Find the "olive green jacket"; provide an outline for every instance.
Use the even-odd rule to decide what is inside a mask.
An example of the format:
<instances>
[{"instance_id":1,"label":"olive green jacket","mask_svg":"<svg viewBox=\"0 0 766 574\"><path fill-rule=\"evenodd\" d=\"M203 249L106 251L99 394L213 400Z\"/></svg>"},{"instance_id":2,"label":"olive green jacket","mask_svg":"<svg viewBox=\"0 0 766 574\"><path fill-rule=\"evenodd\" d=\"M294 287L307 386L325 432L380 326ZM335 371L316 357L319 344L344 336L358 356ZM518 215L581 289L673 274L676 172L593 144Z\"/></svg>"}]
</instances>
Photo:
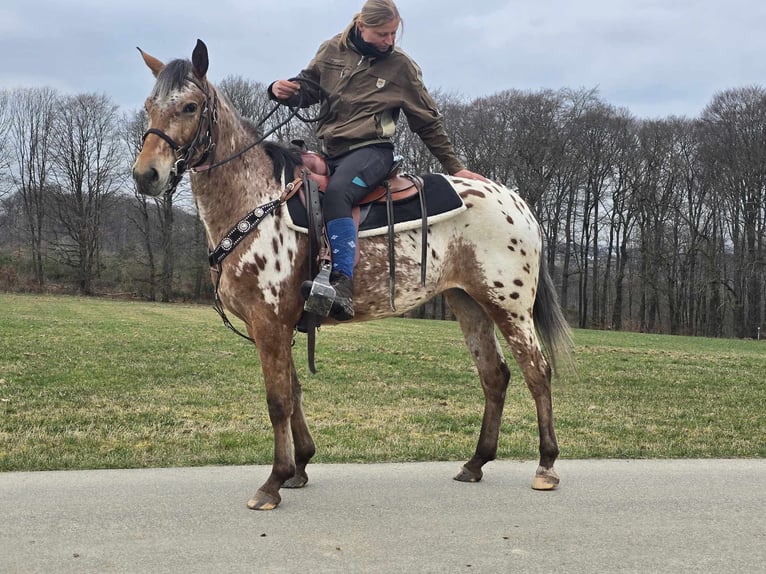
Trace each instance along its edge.
<instances>
[{"instance_id":1,"label":"olive green jacket","mask_svg":"<svg viewBox=\"0 0 766 574\"><path fill-rule=\"evenodd\" d=\"M319 113L328 113L318 124L316 132L328 157L335 157L354 149L372 144L393 142L396 125L400 111L404 112L411 130L418 135L448 173L454 174L463 168L445 131L442 118L424 85L420 67L396 46L386 57L377 59L361 55L351 43L340 45L340 34L322 44L315 56L300 76L318 84L329 94ZM308 106L320 101L319 90L311 84L303 84L301 90L304 95L291 97L288 104Z\"/></svg>"}]
</instances>

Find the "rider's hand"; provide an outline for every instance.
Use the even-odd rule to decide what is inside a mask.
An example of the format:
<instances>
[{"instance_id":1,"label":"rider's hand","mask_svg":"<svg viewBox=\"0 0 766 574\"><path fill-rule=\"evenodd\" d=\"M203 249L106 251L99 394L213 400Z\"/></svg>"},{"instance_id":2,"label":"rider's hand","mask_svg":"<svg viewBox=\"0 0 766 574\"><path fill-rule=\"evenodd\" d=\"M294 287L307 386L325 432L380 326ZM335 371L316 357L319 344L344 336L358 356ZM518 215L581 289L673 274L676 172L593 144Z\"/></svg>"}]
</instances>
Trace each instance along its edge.
<instances>
[{"instance_id":1,"label":"rider's hand","mask_svg":"<svg viewBox=\"0 0 766 574\"><path fill-rule=\"evenodd\" d=\"M466 169L463 169L451 175L456 177L460 177L462 178L479 180L484 182L491 183L487 178L480 174L478 174Z\"/></svg>"},{"instance_id":2,"label":"rider's hand","mask_svg":"<svg viewBox=\"0 0 766 574\"><path fill-rule=\"evenodd\" d=\"M288 99L292 96L296 94L300 87L298 83L287 80L278 80L272 84L271 89L274 96L280 100Z\"/></svg>"}]
</instances>

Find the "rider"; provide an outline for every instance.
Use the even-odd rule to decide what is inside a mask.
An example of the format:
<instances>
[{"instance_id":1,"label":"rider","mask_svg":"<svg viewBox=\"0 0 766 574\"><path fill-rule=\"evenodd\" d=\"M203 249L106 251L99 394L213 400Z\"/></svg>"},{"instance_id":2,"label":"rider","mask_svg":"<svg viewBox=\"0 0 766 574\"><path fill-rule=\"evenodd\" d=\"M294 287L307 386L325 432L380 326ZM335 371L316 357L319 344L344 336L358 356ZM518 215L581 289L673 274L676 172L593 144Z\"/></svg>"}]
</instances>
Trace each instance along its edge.
<instances>
[{"instance_id":1,"label":"rider","mask_svg":"<svg viewBox=\"0 0 766 574\"><path fill-rule=\"evenodd\" d=\"M448 173L460 177L487 181L483 176L467 170L458 158L445 131L442 118L424 85L420 67L394 44L402 21L393 0L368 0L342 33L323 43L309 65L298 76L314 83L277 80L268 87L270 98L305 107L320 101L319 84L326 94L322 110L324 117L318 123L317 132L331 175L325 194L323 211L332 257L331 283L337 292L330 313L338 321L353 319L353 276L357 231L351 215L352 206L383 181L393 165L393 138L400 111L404 112L411 130L418 135Z\"/></svg>"}]
</instances>

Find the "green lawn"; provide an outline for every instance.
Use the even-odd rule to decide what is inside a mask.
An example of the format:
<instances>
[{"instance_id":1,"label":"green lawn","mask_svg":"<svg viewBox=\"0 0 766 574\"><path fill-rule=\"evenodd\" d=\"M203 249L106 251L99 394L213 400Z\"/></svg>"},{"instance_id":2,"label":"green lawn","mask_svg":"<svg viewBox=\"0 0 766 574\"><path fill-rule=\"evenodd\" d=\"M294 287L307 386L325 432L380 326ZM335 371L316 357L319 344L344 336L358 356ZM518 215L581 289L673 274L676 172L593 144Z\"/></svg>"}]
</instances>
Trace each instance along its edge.
<instances>
[{"instance_id":1,"label":"green lawn","mask_svg":"<svg viewBox=\"0 0 766 574\"><path fill-rule=\"evenodd\" d=\"M225 329L211 307L0 293L0 470L28 470L270 463L272 439L258 357L252 345ZM574 371L566 371L554 381L554 412L562 457L762 457L766 455L766 342L677 337L575 330ZM456 323L398 319L321 329L318 338L317 375L308 374L304 335L297 336L294 351L304 390L305 410L318 446L318 462L367 462L429 460L463 460L471 457L479 431L483 400L477 378ZM507 400L498 456L507 459L535 459L538 453L534 403L515 369Z\"/></svg>"}]
</instances>

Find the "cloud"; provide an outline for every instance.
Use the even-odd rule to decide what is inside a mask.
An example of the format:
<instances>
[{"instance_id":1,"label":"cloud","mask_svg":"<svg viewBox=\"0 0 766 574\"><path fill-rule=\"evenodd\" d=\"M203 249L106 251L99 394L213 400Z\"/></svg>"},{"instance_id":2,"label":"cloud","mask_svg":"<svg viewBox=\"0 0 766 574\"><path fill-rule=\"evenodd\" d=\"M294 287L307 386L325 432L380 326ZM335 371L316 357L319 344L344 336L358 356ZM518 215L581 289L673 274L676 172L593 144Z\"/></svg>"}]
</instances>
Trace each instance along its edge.
<instances>
[{"instance_id":1,"label":"cloud","mask_svg":"<svg viewBox=\"0 0 766 574\"><path fill-rule=\"evenodd\" d=\"M428 87L472 98L514 88L526 90L597 87L605 102L630 109L636 116L697 115L717 91L760 83L766 75L766 38L759 28L766 19L766 4L758 0L732 0L724 7L719 0L568 0L485 0L468 3L463 0L441 0L436 8L431 0L399 1L405 24L400 44L422 66ZM0 88L44 85L67 91L108 93L121 107L139 108L153 82L134 48L138 46L163 60L189 56L198 37L208 44L211 61L210 76L215 82L233 74L264 83L296 74L311 58L320 42L343 29L364 0L234 0L170 2L159 0L134 0L130 2L106 2L100 0L4 0L0 12L0 50L7 55L0 70Z\"/></svg>"}]
</instances>

